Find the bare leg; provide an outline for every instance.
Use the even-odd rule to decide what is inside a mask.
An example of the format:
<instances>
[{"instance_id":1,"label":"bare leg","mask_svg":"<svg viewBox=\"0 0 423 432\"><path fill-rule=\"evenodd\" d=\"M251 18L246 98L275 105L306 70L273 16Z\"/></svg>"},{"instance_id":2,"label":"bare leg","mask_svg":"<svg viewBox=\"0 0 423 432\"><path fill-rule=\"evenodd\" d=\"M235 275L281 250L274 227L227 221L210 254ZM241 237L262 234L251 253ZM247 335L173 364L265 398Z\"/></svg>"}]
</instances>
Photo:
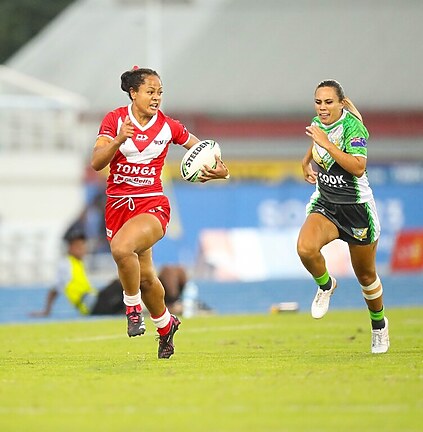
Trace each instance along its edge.
<instances>
[{"instance_id":1,"label":"bare leg","mask_svg":"<svg viewBox=\"0 0 423 432\"><path fill-rule=\"evenodd\" d=\"M351 261L357 278L361 285L363 296L368 307L370 315L372 330L371 352L374 354L379 354L387 352L390 345L389 336L388 321L385 316L383 300L383 291L382 284L376 272L376 257L377 241L369 245L350 245L350 249Z\"/></svg>"},{"instance_id":2,"label":"bare leg","mask_svg":"<svg viewBox=\"0 0 423 432\"><path fill-rule=\"evenodd\" d=\"M125 294L129 296L135 295L139 292L141 281L140 256L154 245L159 240L163 237L163 232L161 224L155 216L148 214L141 214L127 221L114 237L111 242L111 251L118 268L118 272ZM151 256L148 263L152 268Z\"/></svg>"},{"instance_id":3,"label":"bare leg","mask_svg":"<svg viewBox=\"0 0 423 432\"><path fill-rule=\"evenodd\" d=\"M352 265L357 278L362 287L369 287L377 280L376 263L376 259L377 241L368 245L349 245ZM372 311L380 311L383 307L383 296L380 286L380 295L372 299L365 299L368 308ZM373 290L377 293L377 287Z\"/></svg>"},{"instance_id":4,"label":"bare leg","mask_svg":"<svg viewBox=\"0 0 423 432\"><path fill-rule=\"evenodd\" d=\"M322 247L340 236L338 230L335 224L321 214L311 213L307 218L301 229L297 244L297 251L303 264L313 277L318 287L317 291L311 306L311 314L313 318L318 319L322 318L328 310L330 299L336 287L336 282L334 278L330 277L326 267L326 263L321 251Z\"/></svg>"},{"instance_id":5,"label":"bare leg","mask_svg":"<svg viewBox=\"0 0 423 432\"><path fill-rule=\"evenodd\" d=\"M300 231L297 244L297 252L304 266L311 274L315 278L322 276L326 271L326 263L321 251L322 247L339 237L339 233L337 228L328 218L316 213L311 213L307 218Z\"/></svg>"},{"instance_id":6,"label":"bare leg","mask_svg":"<svg viewBox=\"0 0 423 432\"><path fill-rule=\"evenodd\" d=\"M152 316L158 317L158 316L162 315L166 308L164 300L165 295L165 291L162 284L158 278L153 265L152 256L152 250L151 248L139 255L140 277L140 287L142 300Z\"/></svg>"}]
</instances>

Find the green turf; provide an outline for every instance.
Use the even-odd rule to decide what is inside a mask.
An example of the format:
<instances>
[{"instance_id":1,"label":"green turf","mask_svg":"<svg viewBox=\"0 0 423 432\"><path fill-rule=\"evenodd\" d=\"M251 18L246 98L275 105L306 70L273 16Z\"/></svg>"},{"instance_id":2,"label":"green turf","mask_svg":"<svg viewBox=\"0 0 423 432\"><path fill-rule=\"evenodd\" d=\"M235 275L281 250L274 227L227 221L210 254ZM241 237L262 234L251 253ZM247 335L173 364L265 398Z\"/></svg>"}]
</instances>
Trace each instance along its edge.
<instances>
[{"instance_id":1,"label":"green turf","mask_svg":"<svg viewBox=\"0 0 423 432\"><path fill-rule=\"evenodd\" d=\"M98 431L185 431L361 431L421 431L423 423L423 387L422 383L423 309L389 309L391 348L386 355L370 355L369 317L366 311L330 311L323 320L315 321L306 313L293 313L245 316L222 316L185 319L175 337L176 353L170 360L157 360L157 343L151 322L147 320L147 334L142 337L129 339L125 334L125 319L120 319L0 326L1 353L0 362L0 428L1 432Z\"/></svg>"}]
</instances>

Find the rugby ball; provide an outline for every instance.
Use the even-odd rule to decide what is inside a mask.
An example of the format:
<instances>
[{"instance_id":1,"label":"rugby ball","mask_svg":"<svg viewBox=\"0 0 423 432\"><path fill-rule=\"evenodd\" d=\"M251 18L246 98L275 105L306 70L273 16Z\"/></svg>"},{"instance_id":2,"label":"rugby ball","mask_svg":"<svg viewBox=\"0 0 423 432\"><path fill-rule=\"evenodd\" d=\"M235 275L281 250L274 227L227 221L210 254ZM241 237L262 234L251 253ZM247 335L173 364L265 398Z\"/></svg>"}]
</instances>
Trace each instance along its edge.
<instances>
[{"instance_id":1,"label":"rugby ball","mask_svg":"<svg viewBox=\"0 0 423 432\"><path fill-rule=\"evenodd\" d=\"M191 182L199 182L198 176L201 175L201 170L205 164L206 165L212 168L216 168L217 162L214 155L221 157L221 152L219 144L212 140L204 140L197 143L186 152L181 162L180 169L181 175L184 180Z\"/></svg>"}]
</instances>

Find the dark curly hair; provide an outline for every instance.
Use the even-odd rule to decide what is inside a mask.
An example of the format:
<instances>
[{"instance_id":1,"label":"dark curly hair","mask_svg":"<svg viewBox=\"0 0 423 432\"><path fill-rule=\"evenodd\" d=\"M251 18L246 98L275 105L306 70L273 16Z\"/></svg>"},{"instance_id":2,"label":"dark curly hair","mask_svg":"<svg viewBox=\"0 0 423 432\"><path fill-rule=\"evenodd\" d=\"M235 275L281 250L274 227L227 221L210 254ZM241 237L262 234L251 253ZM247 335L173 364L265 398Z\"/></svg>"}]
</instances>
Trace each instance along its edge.
<instances>
[{"instance_id":1,"label":"dark curly hair","mask_svg":"<svg viewBox=\"0 0 423 432\"><path fill-rule=\"evenodd\" d=\"M132 99L130 94L130 90L138 91L140 85L145 84L145 79L149 76L155 76L161 79L159 75L155 70L147 68L139 68L135 66L133 69L125 72L121 75L121 89L128 94L129 98Z\"/></svg>"}]
</instances>

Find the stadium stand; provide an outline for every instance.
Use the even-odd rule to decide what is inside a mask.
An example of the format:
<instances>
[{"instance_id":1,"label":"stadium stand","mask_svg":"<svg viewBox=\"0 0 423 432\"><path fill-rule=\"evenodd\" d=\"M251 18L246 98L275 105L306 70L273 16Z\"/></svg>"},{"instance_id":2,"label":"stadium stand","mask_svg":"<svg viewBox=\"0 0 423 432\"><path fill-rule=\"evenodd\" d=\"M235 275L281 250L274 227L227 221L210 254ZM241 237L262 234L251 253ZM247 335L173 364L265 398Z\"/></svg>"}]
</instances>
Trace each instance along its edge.
<instances>
[{"instance_id":1,"label":"stadium stand","mask_svg":"<svg viewBox=\"0 0 423 432\"><path fill-rule=\"evenodd\" d=\"M168 1L128 0L77 0L67 8L40 33L0 67L0 146L1 150L0 191L8 201L25 192L33 212L20 200L0 211L0 233L5 244L19 245L20 249L33 250L25 242L28 237L50 246L45 259L38 258L27 268L33 268L30 277L15 267L8 251L1 254L2 283L37 280L42 282L48 278L52 260L60 251L60 245L52 239L80 210L84 202L84 167L96 135L99 122L105 111L129 101L119 89L120 74L135 64L156 68L162 76L165 87L164 110L179 118L199 137L211 137L224 144L225 158L239 168L240 177L245 178L252 172L259 172L257 164L273 162L274 178L299 175L295 164L303 155L305 146L304 129L313 114L311 95L319 79L335 77L341 81L364 115L372 136L372 162L423 162L423 93L419 84L423 71L423 60L413 54L421 51L420 23L423 19L423 3L418 1L398 3L394 0L379 2L337 2L335 7L318 8L312 0L287 1L283 0L179 0ZM169 154L171 172L176 177L180 152L171 150ZM107 23L124 23L118 30L96 33L98 28ZM315 28L315 21L330 24Z\"/></svg>"}]
</instances>

